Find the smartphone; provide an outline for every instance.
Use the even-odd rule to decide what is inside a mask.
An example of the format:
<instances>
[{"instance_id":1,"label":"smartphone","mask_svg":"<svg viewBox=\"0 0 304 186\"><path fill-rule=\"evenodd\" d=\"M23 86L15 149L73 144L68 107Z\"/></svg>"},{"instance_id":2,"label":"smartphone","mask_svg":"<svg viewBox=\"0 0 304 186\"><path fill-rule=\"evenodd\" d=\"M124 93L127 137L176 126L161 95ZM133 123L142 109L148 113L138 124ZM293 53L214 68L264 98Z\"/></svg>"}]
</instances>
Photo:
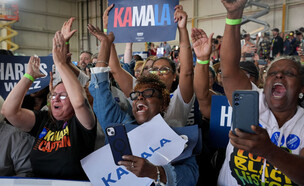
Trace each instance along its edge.
<instances>
[{"instance_id":1,"label":"smartphone","mask_svg":"<svg viewBox=\"0 0 304 186\"><path fill-rule=\"evenodd\" d=\"M251 125L256 125L256 127L259 123L259 94L257 91L247 90L236 90L233 94L233 102L232 123L232 127L233 133L236 127L242 131L250 133L254 133L251 128Z\"/></svg>"},{"instance_id":2,"label":"smartphone","mask_svg":"<svg viewBox=\"0 0 304 186\"><path fill-rule=\"evenodd\" d=\"M122 156L125 155L132 155L132 153L129 141L125 127L123 124L113 124L115 125L106 128L106 133L113 157L115 163L117 166L119 161L123 161Z\"/></svg>"}]
</instances>

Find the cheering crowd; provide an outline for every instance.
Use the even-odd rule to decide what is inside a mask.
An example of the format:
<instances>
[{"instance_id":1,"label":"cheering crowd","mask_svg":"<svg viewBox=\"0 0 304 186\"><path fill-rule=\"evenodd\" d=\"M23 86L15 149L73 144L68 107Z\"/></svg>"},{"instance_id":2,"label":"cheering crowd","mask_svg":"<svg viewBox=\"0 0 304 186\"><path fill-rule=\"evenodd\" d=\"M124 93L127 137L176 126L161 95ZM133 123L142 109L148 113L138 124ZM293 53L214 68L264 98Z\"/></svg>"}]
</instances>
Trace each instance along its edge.
<instances>
[{"instance_id":1,"label":"cheering crowd","mask_svg":"<svg viewBox=\"0 0 304 186\"><path fill-rule=\"evenodd\" d=\"M165 41L161 46L162 50L158 50L154 43L150 43L148 52L150 56L144 60L138 55L132 56L132 43L127 43L123 60L119 60L114 43L115 35L111 32L107 34L108 14L115 5L109 6L104 13L103 20L105 31L89 24L87 28L91 35L98 39L100 48L98 54L93 54L89 51L81 52L80 59L76 67L71 61L71 54L69 50L69 41L76 31L71 29L75 18L70 18L54 36L52 53L55 69L50 75L51 79L48 87L34 94L26 95L34 80L45 76L39 71L40 61L38 56L31 57L24 75L5 100L0 99L1 117L0 131L2 140L1 147L0 176L13 176L47 178L79 180L89 180L81 166L80 160L105 144L105 129L113 123L124 123L128 132L160 114L172 129L185 127L189 125L198 125L202 138L195 142L189 142L183 151L192 153L182 158L162 166L152 164L149 160L133 155L124 155L119 164L138 177L146 177L154 180L153 185L240 185L304 185L304 153L302 140L304 135L304 112L303 108L304 76L304 52L303 28L282 35L277 28L272 29L273 38L267 33L257 35L253 42L249 34L241 35L240 28L244 8L247 0L222 1L227 13L224 35L213 38L213 33L206 34L202 28L192 28L190 41L187 25L187 14L179 4L175 8L174 18L177 23L179 35L179 45L172 47ZM259 126L250 126L255 133L247 133L238 129L229 132L229 142L226 149L213 149L208 144L209 121L211 116L212 95L225 95L231 105L234 90L254 90L259 92ZM160 56L157 51L162 51Z\"/></svg>"}]
</instances>

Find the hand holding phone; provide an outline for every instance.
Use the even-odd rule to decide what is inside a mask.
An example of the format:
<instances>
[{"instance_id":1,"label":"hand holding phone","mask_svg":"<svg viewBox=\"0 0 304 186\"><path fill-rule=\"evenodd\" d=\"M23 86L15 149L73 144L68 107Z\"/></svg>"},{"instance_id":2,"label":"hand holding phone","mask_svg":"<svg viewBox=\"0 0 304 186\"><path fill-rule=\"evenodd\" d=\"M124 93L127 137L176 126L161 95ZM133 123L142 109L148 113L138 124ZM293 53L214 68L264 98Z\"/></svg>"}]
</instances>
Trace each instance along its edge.
<instances>
[{"instance_id":1,"label":"hand holding phone","mask_svg":"<svg viewBox=\"0 0 304 186\"><path fill-rule=\"evenodd\" d=\"M120 165L118 163L119 161L123 161L122 156L125 155L132 155L131 147L130 146L126 131L125 126L122 124L117 124L106 128L106 134L108 138L109 143L112 153L114 161L116 165Z\"/></svg>"},{"instance_id":2,"label":"hand holding phone","mask_svg":"<svg viewBox=\"0 0 304 186\"><path fill-rule=\"evenodd\" d=\"M251 125L255 125L258 126L259 122L259 94L257 91L247 90L236 90L233 94L233 102L232 123L232 128L234 133L236 127L242 131L250 133L254 133L251 128Z\"/></svg>"}]
</instances>

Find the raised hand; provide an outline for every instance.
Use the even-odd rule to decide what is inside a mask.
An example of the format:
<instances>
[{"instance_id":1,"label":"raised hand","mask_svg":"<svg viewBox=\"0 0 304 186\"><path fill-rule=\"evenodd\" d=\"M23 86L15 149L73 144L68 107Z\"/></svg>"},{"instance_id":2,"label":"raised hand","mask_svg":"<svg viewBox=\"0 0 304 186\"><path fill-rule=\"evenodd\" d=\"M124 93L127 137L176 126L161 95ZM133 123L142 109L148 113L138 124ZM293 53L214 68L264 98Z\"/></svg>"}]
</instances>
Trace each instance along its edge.
<instances>
[{"instance_id":1,"label":"raised hand","mask_svg":"<svg viewBox=\"0 0 304 186\"><path fill-rule=\"evenodd\" d=\"M227 11L228 15L229 16L233 16L228 18L235 18L233 19L241 18L243 11L244 8L247 2L247 0L221 0L223 4Z\"/></svg>"},{"instance_id":2,"label":"raised hand","mask_svg":"<svg viewBox=\"0 0 304 186\"><path fill-rule=\"evenodd\" d=\"M63 34L59 31L57 31L53 39L53 56L54 64L56 65L64 63L66 63L71 55L67 53L67 47L65 47L65 40Z\"/></svg>"},{"instance_id":3,"label":"raised hand","mask_svg":"<svg viewBox=\"0 0 304 186\"><path fill-rule=\"evenodd\" d=\"M113 42L115 38L113 33L112 32L107 35L101 31L98 27L94 27L93 25L89 24L88 23L88 28L89 32L93 35L100 41L101 41L101 42L106 40L107 41L111 43Z\"/></svg>"},{"instance_id":4,"label":"raised hand","mask_svg":"<svg viewBox=\"0 0 304 186\"><path fill-rule=\"evenodd\" d=\"M201 29L195 28L192 29L191 37L194 50L196 55L198 59L203 60L208 60L212 51L212 40L213 34L214 33L210 34L209 39L205 32Z\"/></svg>"},{"instance_id":5,"label":"raised hand","mask_svg":"<svg viewBox=\"0 0 304 186\"><path fill-rule=\"evenodd\" d=\"M112 4L104 11L103 18L103 25L104 29L107 29L108 27L108 16L109 12L114 6L114 4Z\"/></svg>"},{"instance_id":6,"label":"raised hand","mask_svg":"<svg viewBox=\"0 0 304 186\"><path fill-rule=\"evenodd\" d=\"M188 16L186 12L182 10L184 9L183 8L182 5L177 5L176 7L175 5L174 21L177 22L178 22L178 28L186 28L187 24L187 20Z\"/></svg>"},{"instance_id":7,"label":"raised hand","mask_svg":"<svg viewBox=\"0 0 304 186\"><path fill-rule=\"evenodd\" d=\"M39 69L40 67L40 58L37 56L31 56L29 60L27 68L27 72L26 73L30 75L35 79L38 78L43 77L46 75L42 73L41 73Z\"/></svg>"},{"instance_id":8,"label":"raised hand","mask_svg":"<svg viewBox=\"0 0 304 186\"><path fill-rule=\"evenodd\" d=\"M68 42L70 39L74 34L77 30L76 29L72 30L71 29L73 23L75 19L76 18L72 17L67 21L65 21L61 29L61 32L64 38L65 42Z\"/></svg>"}]
</instances>

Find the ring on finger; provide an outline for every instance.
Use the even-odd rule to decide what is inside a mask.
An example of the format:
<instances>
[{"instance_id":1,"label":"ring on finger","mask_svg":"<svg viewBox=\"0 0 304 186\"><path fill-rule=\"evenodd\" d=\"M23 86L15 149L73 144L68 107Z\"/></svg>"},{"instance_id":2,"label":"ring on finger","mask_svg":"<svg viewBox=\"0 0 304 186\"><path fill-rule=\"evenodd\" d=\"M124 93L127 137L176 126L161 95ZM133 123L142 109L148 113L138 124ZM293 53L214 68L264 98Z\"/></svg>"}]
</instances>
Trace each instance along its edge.
<instances>
[{"instance_id":1,"label":"ring on finger","mask_svg":"<svg viewBox=\"0 0 304 186\"><path fill-rule=\"evenodd\" d=\"M134 168L134 162L131 163L131 168Z\"/></svg>"}]
</instances>

